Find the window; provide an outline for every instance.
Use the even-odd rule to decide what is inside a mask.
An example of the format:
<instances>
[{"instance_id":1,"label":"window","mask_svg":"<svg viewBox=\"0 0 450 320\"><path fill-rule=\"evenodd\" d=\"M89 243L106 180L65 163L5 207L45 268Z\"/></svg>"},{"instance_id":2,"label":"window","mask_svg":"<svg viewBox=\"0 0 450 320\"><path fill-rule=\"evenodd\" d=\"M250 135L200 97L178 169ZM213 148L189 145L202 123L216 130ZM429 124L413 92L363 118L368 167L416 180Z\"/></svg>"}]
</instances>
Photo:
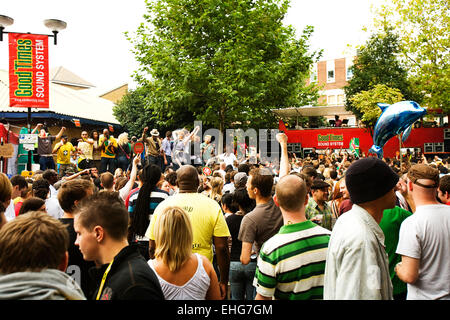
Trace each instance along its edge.
<instances>
[{"instance_id":1,"label":"window","mask_svg":"<svg viewBox=\"0 0 450 320\"><path fill-rule=\"evenodd\" d=\"M327 61L327 83L335 82L335 65L334 60L331 60Z\"/></svg>"},{"instance_id":2,"label":"window","mask_svg":"<svg viewBox=\"0 0 450 320\"><path fill-rule=\"evenodd\" d=\"M327 104L330 105L336 105L337 101L337 96L335 95L331 95L327 96Z\"/></svg>"},{"instance_id":3,"label":"window","mask_svg":"<svg viewBox=\"0 0 450 320\"><path fill-rule=\"evenodd\" d=\"M339 105L343 105L344 103L344 96L343 94L339 94L337 97L337 104Z\"/></svg>"},{"instance_id":4,"label":"window","mask_svg":"<svg viewBox=\"0 0 450 320\"><path fill-rule=\"evenodd\" d=\"M311 83L316 82L317 82L317 64L314 64L311 71L310 76L310 81Z\"/></svg>"},{"instance_id":5,"label":"window","mask_svg":"<svg viewBox=\"0 0 450 320\"><path fill-rule=\"evenodd\" d=\"M351 68L353 64L353 58L347 58L345 59L346 71L346 81L348 81L353 78L353 73Z\"/></svg>"},{"instance_id":6,"label":"window","mask_svg":"<svg viewBox=\"0 0 450 320\"><path fill-rule=\"evenodd\" d=\"M347 68L346 77L347 82L349 80L353 77L353 73L351 69L349 68Z\"/></svg>"}]
</instances>

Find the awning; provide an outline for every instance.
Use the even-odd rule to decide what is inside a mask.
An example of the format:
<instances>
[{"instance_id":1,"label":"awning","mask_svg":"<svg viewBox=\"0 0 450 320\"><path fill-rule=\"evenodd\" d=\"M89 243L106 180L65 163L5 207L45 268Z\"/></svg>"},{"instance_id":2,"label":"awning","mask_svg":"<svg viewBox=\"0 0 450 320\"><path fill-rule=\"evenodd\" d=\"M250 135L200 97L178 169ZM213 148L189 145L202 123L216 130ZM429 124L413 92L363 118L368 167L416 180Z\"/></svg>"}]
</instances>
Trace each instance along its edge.
<instances>
[{"instance_id":1,"label":"awning","mask_svg":"<svg viewBox=\"0 0 450 320\"><path fill-rule=\"evenodd\" d=\"M354 115L351 112L346 110L344 106L313 106L307 105L309 106L295 107L276 109L271 109L271 111L277 115L282 118L290 118L300 116L307 117L330 116L339 115L350 116Z\"/></svg>"},{"instance_id":2,"label":"awning","mask_svg":"<svg viewBox=\"0 0 450 320\"><path fill-rule=\"evenodd\" d=\"M43 112L53 113L63 118L73 119L71 118L91 120L92 122L107 123L115 125L120 125L120 123L114 116L113 111L114 103L106 99L100 98L88 90L90 89L78 90L73 89L51 82L49 83L50 97L50 104L48 109L37 109ZM7 71L0 69L0 111L4 117L12 115L11 113L19 114L18 117L22 117L21 112L25 118L27 113L27 108L10 107L9 94L9 79ZM35 112L33 109L33 119L35 116Z\"/></svg>"}]
</instances>

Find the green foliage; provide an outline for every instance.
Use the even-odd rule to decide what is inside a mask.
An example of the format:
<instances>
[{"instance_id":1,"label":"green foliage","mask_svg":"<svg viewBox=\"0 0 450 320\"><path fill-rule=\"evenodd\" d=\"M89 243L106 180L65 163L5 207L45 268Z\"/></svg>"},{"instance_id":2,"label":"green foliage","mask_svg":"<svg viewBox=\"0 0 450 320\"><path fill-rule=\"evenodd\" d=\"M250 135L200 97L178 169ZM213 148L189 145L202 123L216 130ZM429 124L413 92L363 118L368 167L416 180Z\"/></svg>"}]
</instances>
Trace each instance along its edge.
<instances>
[{"instance_id":1,"label":"green foliage","mask_svg":"<svg viewBox=\"0 0 450 320\"><path fill-rule=\"evenodd\" d=\"M413 91L410 83L407 78L407 71L402 65L398 57L399 49L398 42L398 38L388 26L381 32L376 34L372 34L366 44L359 49L356 59L352 67L353 74L352 78L344 89L346 96L346 109L353 112L358 119L364 119L364 112L368 112L368 109L361 109L354 105L353 97L359 93L365 91L369 91L379 84L383 84L389 88L398 89L406 100L413 100L419 103L421 99L419 95ZM376 105L372 108L378 109Z\"/></svg>"},{"instance_id":2,"label":"green foliage","mask_svg":"<svg viewBox=\"0 0 450 320\"><path fill-rule=\"evenodd\" d=\"M367 91L362 91L354 95L351 99L352 104L362 115L361 121L368 127L374 127L378 119L381 114L381 110L377 105L377 103L385 103L392 104L404 100L402 94L399 89L391 88L383 84L377 84L371 89Z\"/></svg>"},{"instance_id":3,"label":"green foliage","mask_svg":"<svg viewBox=\"0 0 450 320\"><path fill-rule=\"evenodd\" d=\"M130 137L133 135L140 136L142 133L142 129L146 126L152 127L151 119L153 118L151 110L148 109L145 102L147 93L143 88L139 88L135 90L131 90L119 101L117 105L113 107L113 113L116 118L120 120L121 125L126 128L128 132ZM138 110L141 112L136 112Z\"/></svg>"},{"instance_id":4,"label":"green foliage","mask_svg":"<svg viewBox=\"0 0 450 320\"><path fill-rule=\"evenodd\" d=\"M309 39L313 31L312 27L306 27L299 39L295 38L294 28L283 26L282 21L288 9L289 0L146 0L148 14L144 15L146 22L139 27L134 37L127 35L134 47L133 51L140 66L135 75L135 79L146 92L145 97L145 113L140 109L128 110L150 118L159 126L172 127L192 126L194 119L203 121L204 127L232 128L238 125L242 128L272 127L277 125L271 108L290 107L313 103L317 97L317 88L304 86L311 64L318 59L319 53L309 53Z\"/></svg>"},{"instance_id":5,"label":"green foliage","mask_svg":"<svg viewBox=\"0 0 450 320\"><path fill-rule=\"evenodd\" d=\"M416 89L424 95L423 104L431 109L441 108L446 112L450 112L450 61L450 8L448 0L390 0L378 11L375 23L379 25L390 24L399 38L401 52L404 63L408 66L412 83Z\"/></svg>"}]
</instances>

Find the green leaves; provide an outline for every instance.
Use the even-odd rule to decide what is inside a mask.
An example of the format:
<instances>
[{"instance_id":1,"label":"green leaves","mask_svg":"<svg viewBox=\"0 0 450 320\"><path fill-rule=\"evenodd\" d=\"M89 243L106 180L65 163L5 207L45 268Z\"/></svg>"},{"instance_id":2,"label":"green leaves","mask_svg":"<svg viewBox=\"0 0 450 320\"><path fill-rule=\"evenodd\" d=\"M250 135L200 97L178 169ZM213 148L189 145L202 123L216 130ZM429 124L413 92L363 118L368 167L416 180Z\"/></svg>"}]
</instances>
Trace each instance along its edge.
<instances>
[{"instance_id":1,"label":"green leaves","mask_svg":"<svg viewBox=\"0 0 450 320\"><path fill-rule=\"evenodd\" d=\"M146 23L140 26L133 37L128 34L137 60L140 64L135 77L140 86L147 88L148 94L140 97L145 99L147 107L152 113L158 123L165 126L192 126L194 118L202 120L205 126L215 127L220 129L231 128L238 122L252 128L276 126L274 118L270 111L271 108L290 107L307 103L318 96L312 87L305 88L305 83L311 64L317 60L320 54L316 52L309 53L309 39L313 31L313 27L307 27L297 40L293 27L284 27L282 21L287 11L289 0L147 0L148 13L145 15ZM148 116L147 112L142 114Z\"/></svg>"},{"instance_id":2,"label":"green leaves","mask_svg":"<svg viewBox=\"0 0 450 320\"><path fill-rule=\"evenodd\" d=\"M356 94L350 98L353 106L363 115L361 121L367 126L371 127L375 126L377 120L381 113L380 109L378 108L377 103L385 103L392 104L403 100L403 96L399 89L391 88L383 84L377 84L371 89L366 91L362 91Z\"/></svg>"},{"instance_id":3,"label":"green leaves","mask_svg":"<svg viewBox=\"0 0 450 320\"><path fill-rule=\"evenodd\" d=\"M423 105L433 109L443 109L445 113L450 111L449 99L450 85L450 33L449 0L392 0L377 12L376 23L380 24L382 20L391 26L398 36L400 51L402 58L409 72L409 76L417 91L423 93Z\"/></svg>"},{"instance_id":4,"label":"green leaves","mask_svg":"<svg viewBox=\"0 0 450 320\"><path fill-rule=\"evenodd\" d=\"M378 33L371 36L365 45L360 48L356 60L352 66L353 76L344 90L346 95L346 109L351 111L360 119L368 125L374 125L372 121L374 113L370 111L370 106L364 107L355 104L354 97L361 92L377 93L377 97L382 97L381 93L384 92L378 85L383 85L392 89L397 89L406 100L413 100L420 103L420 96L412 88L411 84L408 79L407 69L402 64L398 57L400 49L399 45L398 38L389 27L385 27L385 29ZM377 105L371 104L375 111L379 111ZM374 92L372 90L376 88Z\"/></svg>"}]
</instances>

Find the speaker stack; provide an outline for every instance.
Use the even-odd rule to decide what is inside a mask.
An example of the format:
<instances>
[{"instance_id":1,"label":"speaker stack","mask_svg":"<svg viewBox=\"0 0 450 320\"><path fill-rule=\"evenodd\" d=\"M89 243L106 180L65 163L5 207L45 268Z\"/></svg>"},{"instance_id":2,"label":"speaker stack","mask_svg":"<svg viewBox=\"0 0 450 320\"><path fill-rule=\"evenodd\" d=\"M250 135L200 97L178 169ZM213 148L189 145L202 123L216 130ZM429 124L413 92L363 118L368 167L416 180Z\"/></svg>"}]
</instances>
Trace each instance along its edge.
<instances>
[{"instance_id":1,"label":"speaker stack","mask_svg":"<svg viewBox=\"0 0 450 320\"><path fill-rule=\"evenodd\" d=\"M445 130L444 128L444 152L450 152L450 128L446 128Z\"/></svg>"},{"instance_id":2,"label":"speaker stack","mask_svg":"<svg viewBox=\"0 0 450 320\"><path fill-rule=\"evenodd\" d=\"M434 151L434 143L424 143L424 153L433 153Z\"/></svg>"},{"instance_id":3,"label":"speaker stack","mask_svg":"<svg viewBox=\"0 0 450 320\"><path fill-rule=\"evenodd\" d=\"M288 143L287 146L287 151L293 153L301 153L301 143Z\"/></svg>"},{"instance_id":4,"label":"speaker stack","mask_svg":"<svg viewBox=\"0 0 450 320\"><path fill-rule=\"evenodd\" d=\"M437 142L439 143L434 143L434 152L436 153L440 153L444 152L444 143L442 142Z\"/></svg>"}]
</instances>

